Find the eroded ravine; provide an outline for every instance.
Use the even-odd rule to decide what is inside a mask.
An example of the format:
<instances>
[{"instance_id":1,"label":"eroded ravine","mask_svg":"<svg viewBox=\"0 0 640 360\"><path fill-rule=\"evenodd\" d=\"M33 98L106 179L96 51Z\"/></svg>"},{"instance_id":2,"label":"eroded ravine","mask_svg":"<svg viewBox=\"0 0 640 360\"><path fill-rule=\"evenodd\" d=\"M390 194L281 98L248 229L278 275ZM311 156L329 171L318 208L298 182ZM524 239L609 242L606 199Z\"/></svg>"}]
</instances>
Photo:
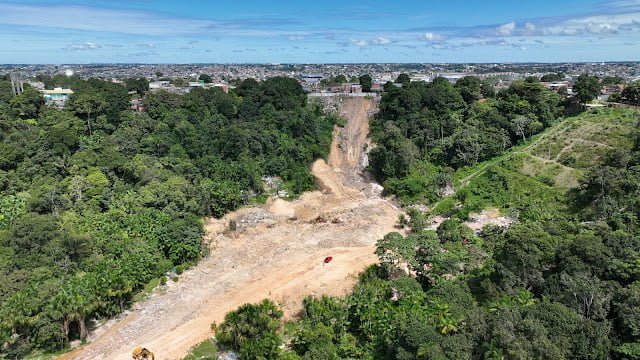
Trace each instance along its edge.
<instances>
[{"instance_id":1,"label":"eroded ravine","mask_svg":"<svg viewBox=\"0 0 640 360\"><path fill-rule=\"evenodd\" d=\"M271 200L265 206L240 209L219 220L209 220L206 226L207 238L212 244L211 255L180 276L179 282L169 282L166 288L157 290L146 300L135 305L131 311L99 328L90 335L89 344L61 357L65 359L130 359L131 350L138 346L148 347L156 354L156 359L179 359L186 355L190 348L211 335L210 323L222 321L225 314L243 304L270 298L280 303L288 317L299 311L302 299L308 295L343 295L351 289L357 273L377 261L374 251L376 241L393 228L401 210L375 193L376 186L362 178L362 163L368 141L368 118L375 107L373 100L362 98L344 98L331 100L340 102L338 109L347 120L345 127L335 131L328 163L323 160L316 161L311 168L322 190L306 193L295 201ZM239 225L236 232L225 231L231 219ZM323 265L323 259L327 256L334 257L331 263Z\"/></svg>"}]
</instances>

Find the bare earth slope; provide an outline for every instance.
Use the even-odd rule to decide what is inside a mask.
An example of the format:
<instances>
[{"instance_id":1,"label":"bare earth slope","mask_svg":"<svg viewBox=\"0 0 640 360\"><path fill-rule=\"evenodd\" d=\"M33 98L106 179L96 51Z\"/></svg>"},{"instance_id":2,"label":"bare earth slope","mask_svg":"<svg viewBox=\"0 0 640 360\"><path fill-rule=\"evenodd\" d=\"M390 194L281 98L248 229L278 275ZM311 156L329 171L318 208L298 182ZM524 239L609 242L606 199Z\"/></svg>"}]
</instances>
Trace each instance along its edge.
<instances>
[{"instance_id":1,"label":"bare earth slope","mask_svg":"<svg viewBox=\"0 0 640 360\"><path fill-rule=\"evenodd\" d=\"M226 313L245 303L271 298L281 304L287 317L295 315L304 297L313 294L343 295L352 287L356 274L378 260L374 254L376 240L394 229L394 225L400 212L393 204L375 194L375 187L361 177L364 150L368 144L368 116L375 106L372 100L361 98L332 99L341 103L338 107L342 116L348 120L345 127L335 131L329 161L319 160L314 163L312 170L323 190L307 193L294 202L275 200L262 207L245 208L227 215L222 220L209 220L206 226L207 239L211 241L211 254L192 269L185 272L176 283L170 281L166 288L155 291L147 300L137 304L131 311L99 328L90 335L89 344L61 357L65 359L131 359L131 350L138 346L147 347L156 354L156 359L179 359L186 355L190 348L211 335L210 323L222 321ZM238 223L238 231L231 233L224 231L231 219ZM331 263L323 265L323 259L327 256L334 257Z\"/></svg>"}]
</instances>

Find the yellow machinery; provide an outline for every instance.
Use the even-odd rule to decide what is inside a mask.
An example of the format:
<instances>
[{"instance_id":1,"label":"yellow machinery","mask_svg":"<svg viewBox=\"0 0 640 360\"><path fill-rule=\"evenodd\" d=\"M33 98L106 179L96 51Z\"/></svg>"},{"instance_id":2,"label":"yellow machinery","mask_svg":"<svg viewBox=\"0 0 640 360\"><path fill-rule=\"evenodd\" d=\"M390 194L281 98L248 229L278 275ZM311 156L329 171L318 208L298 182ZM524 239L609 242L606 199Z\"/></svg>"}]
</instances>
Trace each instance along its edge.
<instances>
[{"instance_id":1,"label":"yellow machinery","mask_svg":"<svg viewBox=\"0 0 640 360\"><path fill-rule=\"evenodd\" d=\"M136 360L154 360L155 358L153 352L152 352L145 348L139 347L137 347L137 348L133 350L132 355L133 359Z\"/></svg>"}]
</instances>

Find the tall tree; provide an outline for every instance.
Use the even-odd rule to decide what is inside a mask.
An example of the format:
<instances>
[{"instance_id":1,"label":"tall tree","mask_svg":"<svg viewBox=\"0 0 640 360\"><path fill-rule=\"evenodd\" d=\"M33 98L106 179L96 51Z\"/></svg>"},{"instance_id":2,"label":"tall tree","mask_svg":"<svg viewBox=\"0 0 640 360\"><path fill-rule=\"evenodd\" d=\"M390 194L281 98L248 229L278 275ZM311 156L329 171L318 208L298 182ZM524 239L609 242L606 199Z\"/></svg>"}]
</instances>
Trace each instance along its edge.
<instances>
[{"instance_id":1,"label":"tall tree","mask_svg":"<svg viewBox=\"0 0 640 360\"><path fill-rule=\"evenodd\" d=\"M596 76L592 76L587 74L584 74L579 76L573 88L576 95L580 102L587 103L591 101L597 97L600 93L601 86L599 80Z\"/></svg>"},{"instance_id":2,"label":"tall tree","mask_svg":"<svg viewBox=\"0 0 640 360\"><path fill-rule=\"evenodd\" d=\"M399 83L404 85L402 86L407 86L411 81L411 80L408 74L404 73L400 73L402 74L399 74L395 81L395 83Z\"/></svg>"},{"instance_id":3,"label":"tall tree","mask_svg":"<svg viewBox=\"0 0 640 360\"><path fill-rule=\"evenodd\" d=\"M464 100L467 104L471 104L478 100L482 97L482 83L478 77L472 76L466 76L456 82L455 87L459 90L460 94Z\"/></svg>"},{"instance_id":4,"label":"tall tree","mask_svg":"<svg viewBox=\"0 0 640 360\"><path fill-rule=\"evenodd\" d=\"M372 78L369 74L365 74L359 77L359 82L362 87L362 91L365 92L369 92L371 91L372 83Z\"/></svg>"},{"instance_id":5,"label":"tall tree","mask_svg":"<svg viewBox=\"0 0 640 360\"><path fill-rule=\"evenodd\" d=\"M94 93L83 93L75 97L70 98L70 106L76 114L81 115L85 117L87 123L87 127L89 135L93 135L92 115L96 116L104 110L106 103L103 98L99 95Z\"/></svg>"},{"instance_id":6,"label":"tall tree","mask_svg":"<svg viewBox=\"0 0 640 360\"><path fill-rule=\"evenodd\" d=\"M212 77L210 75L206 74L201 74L198 79L201 81L203 81L205 83L212 83L213 81Z\"/></svg>"}]
</instances>

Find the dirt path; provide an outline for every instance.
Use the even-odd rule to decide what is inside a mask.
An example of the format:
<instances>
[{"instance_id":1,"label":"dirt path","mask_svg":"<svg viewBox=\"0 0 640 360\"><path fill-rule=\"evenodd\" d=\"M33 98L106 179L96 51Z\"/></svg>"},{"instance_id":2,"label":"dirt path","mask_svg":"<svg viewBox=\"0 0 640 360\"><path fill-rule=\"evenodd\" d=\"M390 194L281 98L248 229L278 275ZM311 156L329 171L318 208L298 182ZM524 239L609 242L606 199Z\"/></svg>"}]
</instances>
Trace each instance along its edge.
<instances>
[{"instance_id":1,"label":"dirt path","mask_svg":"<svg viewBox=\"0 0 640 360\"><path fill-rule=\"evenodd\" d=\"M361 175L364 152L368 139L368 115L375 105L372 100L361 98L341 99L340 112L348 120L345 128L335 131L328 165L323 159L313 164L312 170L323 190L307 193L295 201L272 200L262 207L245 208L230 214L219 220L209 220L206 226L207 238L212 244L211 255L183 274L177 283L170 281L166 288L158 290L119 319L111 321L90 334L89 344L59 358L62 359L130 359L131 350L137 346L144 346L156 353L156 359L179 359L186 355L190 348L211 335L210 324L221 321L226 313L245 303L270 298L282 304L286 317L295 316L305 295L343 295L351 289L357 273L377 261L374 251L376 240L394 229L394 225L400 212L394 205L377 195L373 184L366 182ZM225 232L228 222L233 219L239 224L236 233ZM333 256L333 262L323 266L323 258Z\"/></svg>"}]
</instances>

